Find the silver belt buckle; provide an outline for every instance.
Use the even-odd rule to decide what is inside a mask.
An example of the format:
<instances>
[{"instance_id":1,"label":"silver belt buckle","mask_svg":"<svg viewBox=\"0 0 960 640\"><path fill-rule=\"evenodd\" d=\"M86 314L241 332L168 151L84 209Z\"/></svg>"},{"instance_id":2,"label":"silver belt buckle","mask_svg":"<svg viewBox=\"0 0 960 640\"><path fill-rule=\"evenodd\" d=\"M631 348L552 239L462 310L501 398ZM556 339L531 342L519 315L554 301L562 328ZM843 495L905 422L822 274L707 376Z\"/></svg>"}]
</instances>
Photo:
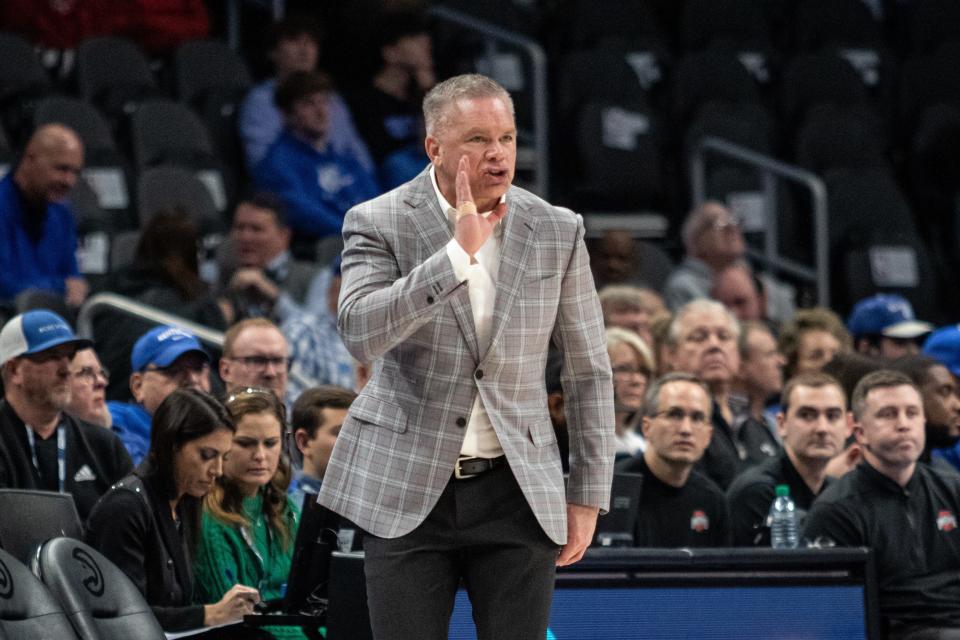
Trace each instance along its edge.
<instances>
[{"instance_id":1,"label":"silver belt buckle","mask_svg":"<svg viewBox=\"0 0 960 640\"><path fill-rule=\"evenodd\" d=\"M460 465L462 461L471 459L471 456L459 456L456 462L454 471L454 475L456 479L460 480L465 479L469 479L474 477L478 474L466 474L462 473Z\"/></svg>"}]
</instances>

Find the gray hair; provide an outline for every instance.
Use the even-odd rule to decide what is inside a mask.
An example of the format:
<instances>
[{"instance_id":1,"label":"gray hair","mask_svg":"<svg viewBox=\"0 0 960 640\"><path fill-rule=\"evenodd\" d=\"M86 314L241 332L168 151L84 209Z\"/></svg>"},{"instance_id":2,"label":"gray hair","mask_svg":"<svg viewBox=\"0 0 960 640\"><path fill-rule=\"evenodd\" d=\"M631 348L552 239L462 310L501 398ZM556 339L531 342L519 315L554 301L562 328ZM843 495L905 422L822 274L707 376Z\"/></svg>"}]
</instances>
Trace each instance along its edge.
<instances>
[{"instance_id":1,"label":"gray hair","mask_svg":"<svg viewBox=\"0 0 960 640\"><path fill-rule=\"evenodd\" d=\"M501 98L509 109L510 113L514 116L514 107L512 99L508 92L496 81L486 76L478 74L464 74L452 77L437 84L426 93L423 102L423 111L427 136L435 136L449 124L450 117L449 108L460 99L489 98Z\"/></svg>"},{"instance_id":2,"label":"gray hair","mask_svg":"<svg viewBox=\"0 0 960 640\"><path fill-rule=\"evenodd\" d=\"M714 313L721 314L726 317L731 326L735 339L739 340L741 333L741 327L739 321L727 307L718 301L704 298L697 298L687 303L678 310L671 321L667 336L667 346L674 347L678 346L680 335L680 326L684 318L691 313Z\"/></svg>"},{"instance_id":3,"label":"gray hair","mask_svg":"<svg viewBox=\"0 0 960 640\"><path fill-rule=\"evenodd\" d=\"M712 413L712 408L711 395L707 386L700 378L693 374L682 372L672 372L658 378L652 382L648 388L644 399L643 414L647 417L652 417L658 412L659 400L662 388L669 384L679 382L686 382L697 385L703 390L708 402L708 415Z\"/></svg>"},{"instance_id":4,"label":"gray hair","mask_svg":"<svg viewBox=\"0 0 960 640\"><path fill-rule=\"evenodd\" d=\"M656 366L654 357L650 348L639 335L632 331L618 327L610 327L605 330L606 344L608 350L619 344L625 344L633 349L638 355L643 367L647 369L647 377L651 376L656 370Z\"/></svg>"},{"instance_id":5,"label":"gray hair","mask_svg":"<svg viewBox=\"0 0 960 640\"><path fill-rule=\"evenodd\" d=\"M690 212L684 221L681 230L681 237L687 254L694 255L699 238L707 229L713 225L721 214L729 211L723 203L715 200L708 200L701 203Z\"/></svg>"}]
</instances>

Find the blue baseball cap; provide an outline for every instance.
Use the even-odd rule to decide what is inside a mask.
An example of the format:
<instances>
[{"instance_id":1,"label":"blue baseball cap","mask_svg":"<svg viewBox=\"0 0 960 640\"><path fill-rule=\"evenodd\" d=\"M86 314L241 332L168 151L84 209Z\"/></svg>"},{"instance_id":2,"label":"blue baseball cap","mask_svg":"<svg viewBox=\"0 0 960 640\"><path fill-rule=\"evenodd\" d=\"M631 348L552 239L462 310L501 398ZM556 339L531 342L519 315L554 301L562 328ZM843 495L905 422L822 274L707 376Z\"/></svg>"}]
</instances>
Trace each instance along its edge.
<instances>
[{"instance_id":1,"label":"blue baseball cap","mask_svg":"<svg viewBox=\"0 0 960 640\"><path fill-rule=\"evenodd\" d=\"M960 376L960 324L955 324L938 329L931 334L925 342L922 350L923 354L936 360L945 366L954 376Z\"/></svg>"},{"instance_id":2,"label":"blue baseball cap","mask_svg":"<svg viewBox=\"0 0 960 640\"><path fill-rule=\"evenodd\" d=\"M174 326L158 326L146 333L137 340L131 353L131 363L133 372L141 372L151 365L161 369L170 365L178 358L187 352L198 352L209 362L209 356L202 348L196 336L182 328Z\"/></svg>"},{"instance_id":3,"label":"blue baseball cap","mask_svg":"<svg viewBox=\"0 0 960 640\"><path fill-rule=\"evenodd\" d=\"M878 294L862 300L856 304L847 321L848 330L856 338L871 335L880 335L892 338L913 339L931 332L935 327L930 323L916 320L912 305L902 296L891 294Z\"/></svg>"},{"instance_id":4,"label":"blue baseball cap","mask_svg":"<svg viewBox=\"0 0 960 640\"><path fill-rule=\"evenodd\" d=\"M0 366L16 357L38 353L65 344L75 344L79 348L88 348L94 344L89 340L77 337L68 323L60 315L45 309L35 309L16 316L9 320L0 331Z\"/></svg>"}]
</instances>

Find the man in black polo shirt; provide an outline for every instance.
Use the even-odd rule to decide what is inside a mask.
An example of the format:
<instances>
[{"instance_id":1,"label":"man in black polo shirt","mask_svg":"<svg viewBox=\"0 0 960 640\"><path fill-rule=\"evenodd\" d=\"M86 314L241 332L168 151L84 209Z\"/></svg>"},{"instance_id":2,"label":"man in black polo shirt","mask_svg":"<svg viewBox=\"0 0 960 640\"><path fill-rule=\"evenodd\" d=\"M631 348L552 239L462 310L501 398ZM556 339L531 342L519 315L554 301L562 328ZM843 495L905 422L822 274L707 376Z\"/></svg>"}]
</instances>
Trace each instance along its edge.
<instances>
[{"instance_id":1,"label":"man in black polo shirt","mask_svg":"<svg viewBox=\"0 0 960 640\"><path fill-rule=\"evenodd\" d=\"M777 457L750 469L734 480L727 492L731 513L733 544L737 546L770 546L770 537L767 516L775 495L775 485L786 484L790 489L790 495L796 506L801 525L815 498L827 484L826 468L829 461L843 450L843 446L852 426L847 411L845 395L839 382L829 375L817 372L807 372L791 378L786 384L781 399L782 410L777 416L777 428L783 442L783 450Z\"/></svg>"},{"instance_id":2,"label":"man in black polo shirt","mask_svg":"<svg viewBox=\"0 0 960 640\"><path fill-rule=\"evenodd\" d=\"M866 375L857 385L853 393L854 433L863 450L864 461L855 469L829 486L815 502L804 527L804 538L823 544L872 547L875 551L880 593L880 610L887 638L906 640L960 638L960 530L957 517L960 512L960 476L938 473L918 460L924 448L924 414L920 391L903 373L883 370Z\"/></svg>"},{"instance_id":3,"label":"man in black polo shirt","mask_svg":"<svg viewBox=\"0 0 960 640\"><path fill-rule=\"evenodd\" d=\"M644 476L633 543L640 547L713 547L729 545L729 515L726 501L722 491L712 480L692 469L710 442L712 428L710 420L711 404L706 386L693 375L682 373L674 373L655 380L646 397L642 427L648 445L642 456L625 460L617 466L618 471L637 473Z\"/></svg>"},{"instance_id":4,"label":"man in black polo shirt","mask_svg":"<svg viewBox=\"0 0 960 640\"><path fill-rule=\"evenodd\" d=\"M38 489L71 493L80 516L83 520L102 494L114 483L129 473L133 465L121 441L111 430L78 420L63 412L71 399L70 363L78 348L91 346L90 340L78 339L61 316L46 310L33 310L14 317L0 331L0 370L4 385L4 399L0 404L0 488Z\"/></svg>"}]
</instances>

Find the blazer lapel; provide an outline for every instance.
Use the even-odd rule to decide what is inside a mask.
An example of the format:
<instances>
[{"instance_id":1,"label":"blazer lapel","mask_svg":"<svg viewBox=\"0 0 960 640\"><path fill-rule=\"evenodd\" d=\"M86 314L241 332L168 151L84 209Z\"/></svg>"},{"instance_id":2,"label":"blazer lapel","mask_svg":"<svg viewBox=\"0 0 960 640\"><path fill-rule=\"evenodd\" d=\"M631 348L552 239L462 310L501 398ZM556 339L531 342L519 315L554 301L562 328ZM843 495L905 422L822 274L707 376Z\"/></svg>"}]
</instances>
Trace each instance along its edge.
<instances>
[{"instance_id":1,"label":"blazer lapel","mask_svg":"<svg viewBox=\"0 0 960 640\"><path fill-rule=\"evenodd\" d=\"M436 199L428 169L420 175L419 181L403 199L408 206L407 215L424 244L425 252L422 256L421 260L443 249L453 237L452 226L447 216ZM479 361L479 345L467 287L460 287L448 300L458 324L465 338L474 360Z\"/></svg>"},{"instance_id":2,"label":"blazer lapel","mask_svg":"<svg viewBox=\"0 0 960 640\"><path fill-rule=\"evenodd\" d=\"M496 344L506 324L520 289L528 254L533 243L536 229L539 221L524 202L511 198L508 192L507 199L510 207L503 223L505 227L500 252L500 262L497 281L490 344L491 348Z\"/></svg>"}]
</instances>

